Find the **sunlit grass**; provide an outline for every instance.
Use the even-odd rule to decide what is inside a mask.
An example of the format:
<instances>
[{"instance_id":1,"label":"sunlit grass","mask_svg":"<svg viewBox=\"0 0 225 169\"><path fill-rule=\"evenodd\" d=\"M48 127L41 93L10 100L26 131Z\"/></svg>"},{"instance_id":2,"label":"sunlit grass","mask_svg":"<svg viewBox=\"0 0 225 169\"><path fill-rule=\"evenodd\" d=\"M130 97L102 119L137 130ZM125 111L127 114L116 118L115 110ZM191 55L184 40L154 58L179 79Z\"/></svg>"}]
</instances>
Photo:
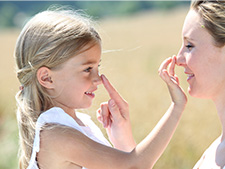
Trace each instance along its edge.
<instances>
[{"instance_id":1,"label":"sunlit grass","mask_svg":"<svg viewBox=\"0 0 225 169\"><path fill-rule=\"evenodd\" d=\"M164 12L152 12L140 14L129 17L115 18L99 21L98 29L103 40L103 50L101 72L107 76L121 94L129 103L133 132L136 142L140 142L152 129L166 111L170 104L170 97L166 86L162 80L158 77L158 68L160 64L164 59L177 53L181 44L181 32L183 21L188 9L186 8L174 11ZM157 163L155 169L187 169L191 169L208 145L219 135L220 127L214 106L210 101L193 98L188 96L189 102L176 132L171 142L163 155ZM12 31L10 32L0 32L1 59L0 66L0 75L1 81L0 96L0 126L0 168L5 169L10 169L17 168L17 158L16 160L18 146L17 139L18 139L17 126L15 118L15 109L16 109L14 96L18 90L19 86L14 69L13 51L19 31ZM96 93L96 99L92 107L88 111L95 121L95 111L103 101L107 101L108 95L101 85ZM177 73L180 78L181 84L186 92L187 87L186 79L182 68L177 68Z\"/></svg>"}]
</instances>

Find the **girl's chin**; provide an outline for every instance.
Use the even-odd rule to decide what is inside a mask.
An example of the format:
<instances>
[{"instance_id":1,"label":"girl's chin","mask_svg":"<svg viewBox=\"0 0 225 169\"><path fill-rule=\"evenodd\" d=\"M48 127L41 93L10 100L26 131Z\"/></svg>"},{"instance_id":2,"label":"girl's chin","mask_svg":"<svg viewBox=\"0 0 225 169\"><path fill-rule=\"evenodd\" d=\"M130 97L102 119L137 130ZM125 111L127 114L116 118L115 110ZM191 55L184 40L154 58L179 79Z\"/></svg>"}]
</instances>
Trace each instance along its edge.
<instances>
[{"instance_id":1,"label":"girl's chin","mask_svg":"<svg viewBox=\"0 0 225 169\"><path fill-rule=\"evenodd\" d=\"M87 109L91 107L92 106L92 102L90 102L88 103L81 107L83 108L80 109Z\"/></svg>"}]
</instances>

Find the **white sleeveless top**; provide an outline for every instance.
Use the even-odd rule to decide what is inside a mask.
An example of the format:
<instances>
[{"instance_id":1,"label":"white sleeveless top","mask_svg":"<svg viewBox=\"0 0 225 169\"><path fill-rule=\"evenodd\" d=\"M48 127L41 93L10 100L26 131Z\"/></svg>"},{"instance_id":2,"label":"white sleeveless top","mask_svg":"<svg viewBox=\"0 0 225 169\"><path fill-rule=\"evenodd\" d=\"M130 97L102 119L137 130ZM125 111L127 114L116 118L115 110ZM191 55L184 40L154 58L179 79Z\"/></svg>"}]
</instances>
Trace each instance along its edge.
<instances>
[{"instance_id":1,"label":"white sleeveless top","mask_svg":"<svg viewBox=\"0 0 225 169\"><path fill-rule=\"evenodd\" d=\"M63 111L63 109L57 107L53 107L40 115L38 119L36 124L35 135L32 153L28 168L26 169L39 169L37 164L36 157L38 151L39 153L40 147L40 131L42 127L43 126L47 123L55 123L71 127L79 131L91 139L95 141L104 145L112 147L111 146L111 145L103 135L100 129L95 125L90 116L82 113L76 112L76 116L86 125L84 126L80 126L73 118ZM83 167L82 169L87 169Z\"/></svg>"}]
</instances>

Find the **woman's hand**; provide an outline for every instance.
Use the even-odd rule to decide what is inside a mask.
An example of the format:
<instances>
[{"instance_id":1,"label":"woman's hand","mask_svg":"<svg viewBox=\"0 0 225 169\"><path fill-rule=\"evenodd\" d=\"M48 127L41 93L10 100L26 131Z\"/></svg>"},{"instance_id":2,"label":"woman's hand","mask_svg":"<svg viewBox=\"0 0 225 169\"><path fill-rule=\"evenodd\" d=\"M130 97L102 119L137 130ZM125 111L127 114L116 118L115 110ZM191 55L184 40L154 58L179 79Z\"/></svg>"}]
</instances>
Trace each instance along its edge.
<instances>
[{"instance_id":1,"label":"woman's hand","mask_svg":"<svg viewBox=\"0 0 225 169\"><path fill-rule=\"evenodd\" d=\"M116 148L121 150L131 152L136 145L135 142L133 138L130 120L129 113L129 107L128 103L124 100L112 85L104 75L101 75L102 80L103 84L109 95L111 99L107 102L101 104L101 106L97 111L97 118L103 125L106 130L110 140L114 146Z\"/></svg>"},{"instance_id":2,"label":"woman's hand","mask_svg":"<svg viewBox=\"0 0 225 169\"><path fill-rule=\"evenodd\" d=\"M177 107L184 108L187 102L187 98L183 90L180 86L179 84L179 80L174 71L176 62L176 56L171 57L164 60L160 67L158 71L160 76L166 83L168 87L172 100L172 101Z\"/></svg>"}]
</instances>

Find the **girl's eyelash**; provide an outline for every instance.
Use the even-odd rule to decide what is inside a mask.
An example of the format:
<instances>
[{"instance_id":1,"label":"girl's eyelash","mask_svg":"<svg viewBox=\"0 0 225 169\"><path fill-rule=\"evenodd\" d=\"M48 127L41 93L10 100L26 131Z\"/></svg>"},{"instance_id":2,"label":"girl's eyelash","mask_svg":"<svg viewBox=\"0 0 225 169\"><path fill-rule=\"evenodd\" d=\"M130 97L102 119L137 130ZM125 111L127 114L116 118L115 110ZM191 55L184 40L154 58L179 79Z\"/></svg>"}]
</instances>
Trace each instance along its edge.
<instances>
[{"instance_id":1,"label":"girl's eyelash","mask_svg":"<svg viewBox=\"0 0 225 169\"><path fill-rule=\"evenodd\" d=\"M90 71L92 68L93 67L89 67L83 71L87 72L91 72Z\"/></svg>"},{"instance_id":2,"label":"girl's eyelash","mask_svg":"<svg viewBox=\"0 0 225 169\"><path fill-rule=\"evenodd\" d=\"M83 71L85 72L89 72L94 68L92 67L88 67L88 68ZM98 68L101 66L99 63Z\"/></svg>"}]
</instances>

